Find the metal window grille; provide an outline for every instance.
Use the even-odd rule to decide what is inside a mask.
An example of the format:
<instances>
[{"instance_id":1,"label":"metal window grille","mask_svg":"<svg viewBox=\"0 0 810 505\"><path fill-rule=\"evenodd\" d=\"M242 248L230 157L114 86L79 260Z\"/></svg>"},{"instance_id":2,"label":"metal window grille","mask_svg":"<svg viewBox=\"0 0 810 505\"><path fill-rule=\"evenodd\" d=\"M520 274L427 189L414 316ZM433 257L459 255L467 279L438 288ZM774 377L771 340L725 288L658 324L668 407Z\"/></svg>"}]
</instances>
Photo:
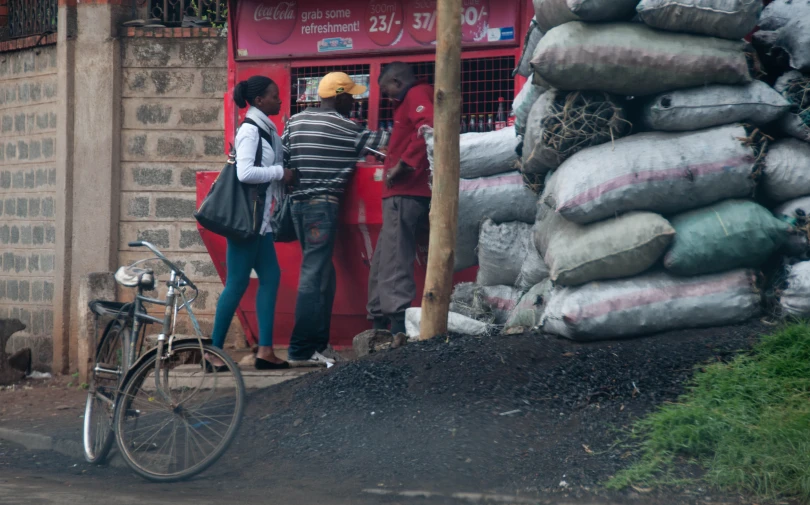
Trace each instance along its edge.
<instances>
[{"instance_id":1,"label":"metal window grille","mask_svg":"<svg viewBox=\"0 0 810 505\"><path fill-rule=\"evenodd\" d=\"M514 79L511 75L515 65L515 56L502 56L498 57L462 59L461 87L462 91L462 132L491 130L498 119L499 107L503 104L501 112L507 116L514 96ZM433 85L435 70L435 61L412 63L417 78L426 80ZM392 128L392 110L390 100L381 97L380 110L380 128Z\"/></svg>"},{"instance_id":2,"label":"metal window grille","mask_svg":"<svg viewBox=\"0 0 810 505\"><path fill-rule=\"evenodd\" d=\"M379 121L378 128L389 130L393 127L393 109L390 99L381 96L381 100L379 106ZM416 62L411 64L417 79L426 81L432 85L434 84L435 72L435 61L426 61L424 62Z\"/></svg>"},{"instance_id":3,"label":"metal window grille","mask_svg":"<svg viewBox=\"0 0 810 505\"><path fill-rule=\"evenodd\" d=\"M358 84L369 86L370 72L370 65L343 65L341 66L318 66L293 68L291 74L291 114L296 114L311 106L316 105L319 101L317 91L318 83L323 76L331 72L343 72L347 74ZM350 118L367 127L368 123L369 91L360 96L355 96L356 101L354 110Z\"/></svg>"},{"instance_id":4,"label":"metal window grille","mask_svg":"<svg viewBox=\"0 0 810 505\"><path fill-rule=\"evenodd\" d=\"M220 24L225 23L227 15L227 4L226 0L149 0L149 16L160 21L168 26L178 26L182 24L184 16L189 16L204 19L213 24Z\"/></svg>"},{"instance_id":5,"label":"metal window grille","mask_svg":"<svg viewBox=\"0 0 810 505\"><path fill-rule=\"evenodd\" d=\"M57 31L57 23L58 9L57 0L8 0L8 38L16 38L53 33Z\"/></svg>"},{"instance_id":6,"label":"metal window grille","mask_svg":"<svg viewBox=\"0 0 810 505\"><path fill-rule=\"evenodd\" d=\"M514 95L514 79L512 74L515 64L515 56L499 56L495 57L463 59L462 64L461 86L462 90L462 117L458 119L463 125L462 132L491 130L498 119L499 107L503 104L502 115L508 115ZM291 74L291 113L295 114L318 102L317 85L321 77L327 73L337 71L348 73L356 82L368 85L371 65L318 66L293 68ZM393 128L393 111L390 99L381 96L378 103L369 103L368 94L358 98L352 118L369 128L389 129ZM434 84L435 61L411 62L417 78ZM376 107L378 112L378 124L368 124L369 107ZM373 63L373 65L384 66L384 64Z\"/></svg>"}]
</instances>

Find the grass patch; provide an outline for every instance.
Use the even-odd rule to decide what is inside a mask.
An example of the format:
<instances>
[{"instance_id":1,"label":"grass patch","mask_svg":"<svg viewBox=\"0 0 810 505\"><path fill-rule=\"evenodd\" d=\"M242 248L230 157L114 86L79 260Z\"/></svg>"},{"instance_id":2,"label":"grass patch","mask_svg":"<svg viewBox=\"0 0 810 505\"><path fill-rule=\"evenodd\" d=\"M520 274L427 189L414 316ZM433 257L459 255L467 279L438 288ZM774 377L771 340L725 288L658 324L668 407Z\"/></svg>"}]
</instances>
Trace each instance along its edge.
<instances>
[{"instance_id":1,"label":"grass patch","mask_svg":"<svg viewBox=\"0 0 810 505\"><path fill-rule=\"evenodd\" d=\"M765 498L794 497L810 503L810 325L802 323L788 326L766 337L749 353L738 356L731 362L708 365L696 373L687 393L676 403L664 406L634 426L633 435L640 447L640 461L620 472L607 483L608 488L619 489L629 486L646 487L678 483L687 478L679 463L694 462L705 470L702 478L709 484L729 490L745 491Z\"/></svg>"}]
</instances>

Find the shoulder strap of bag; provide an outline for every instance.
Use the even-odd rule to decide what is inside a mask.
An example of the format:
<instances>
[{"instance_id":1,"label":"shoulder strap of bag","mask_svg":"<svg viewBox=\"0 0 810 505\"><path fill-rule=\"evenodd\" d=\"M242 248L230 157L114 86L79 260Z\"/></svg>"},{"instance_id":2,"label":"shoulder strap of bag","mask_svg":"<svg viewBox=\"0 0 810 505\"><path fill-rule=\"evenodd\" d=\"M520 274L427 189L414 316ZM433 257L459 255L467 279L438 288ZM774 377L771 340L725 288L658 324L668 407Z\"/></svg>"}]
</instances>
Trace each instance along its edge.
<instances>
[{"instance_id":1,"label":"shoulder strap of bag","mask_svg":"<svg viewBox=\"0 0 810 505\"><path fill-rule=\"evenodd\" d=\"M260 136L260 139L264 139L272 148L273 144L272 137L262 128L254 121L250 118L246 118L243 122L243 124L246 123L250 124L256 127ZM261 140L258 143L255 157L254 166L262 166L262 145Z\"/></svg>"}]
</instances>

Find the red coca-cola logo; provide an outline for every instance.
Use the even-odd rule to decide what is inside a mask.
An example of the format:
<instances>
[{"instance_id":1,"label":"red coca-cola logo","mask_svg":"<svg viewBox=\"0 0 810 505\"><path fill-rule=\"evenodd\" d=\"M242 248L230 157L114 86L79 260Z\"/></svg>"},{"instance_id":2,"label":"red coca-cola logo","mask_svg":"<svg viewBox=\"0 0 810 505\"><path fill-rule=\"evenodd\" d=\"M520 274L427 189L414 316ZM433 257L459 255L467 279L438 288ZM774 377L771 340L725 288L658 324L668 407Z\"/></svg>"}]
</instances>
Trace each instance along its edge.
<instances>
[{"instance_id":1,"label":"red coca-cola logo","mask_svg":"<svg viewBox=\"0 0 810 505\"><path fill-rule=\"evenodd\" d=\"M257 31L261 39L270 44L280 44L289 38L296 24L298 11L297 1L293 0L284 0L286 1L264 2L259 3L256 7L253 16L254 21L258 24Z\"/></svg>"}]
</instances>

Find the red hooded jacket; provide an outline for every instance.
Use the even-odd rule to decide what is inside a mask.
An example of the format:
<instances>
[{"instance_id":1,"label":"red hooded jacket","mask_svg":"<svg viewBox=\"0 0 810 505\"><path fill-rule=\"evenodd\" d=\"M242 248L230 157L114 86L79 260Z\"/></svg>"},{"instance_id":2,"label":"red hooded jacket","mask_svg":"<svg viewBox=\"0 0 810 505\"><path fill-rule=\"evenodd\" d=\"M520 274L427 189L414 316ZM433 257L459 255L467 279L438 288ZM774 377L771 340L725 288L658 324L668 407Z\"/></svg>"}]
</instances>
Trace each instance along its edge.
<instances>
[{"instance_id":1,"label":"red hooded jacket","mask_svg":"<svg viewBox=\"0 0 810 505\"><path fill-rule=\"evenodd\" d=\"M401 101L394 100L394 124L388 147L388 152L384 166L385 174L401 160L415 170L402 172L391 188L384 187L382 197L403 196L430 197L429 177L430 172L425 140L419 134L419 128L424 125L433 127L434 109L433 105L434 91L433 87L426 83L419 83L409 89Z\"/></svg>"}]
</instances>

